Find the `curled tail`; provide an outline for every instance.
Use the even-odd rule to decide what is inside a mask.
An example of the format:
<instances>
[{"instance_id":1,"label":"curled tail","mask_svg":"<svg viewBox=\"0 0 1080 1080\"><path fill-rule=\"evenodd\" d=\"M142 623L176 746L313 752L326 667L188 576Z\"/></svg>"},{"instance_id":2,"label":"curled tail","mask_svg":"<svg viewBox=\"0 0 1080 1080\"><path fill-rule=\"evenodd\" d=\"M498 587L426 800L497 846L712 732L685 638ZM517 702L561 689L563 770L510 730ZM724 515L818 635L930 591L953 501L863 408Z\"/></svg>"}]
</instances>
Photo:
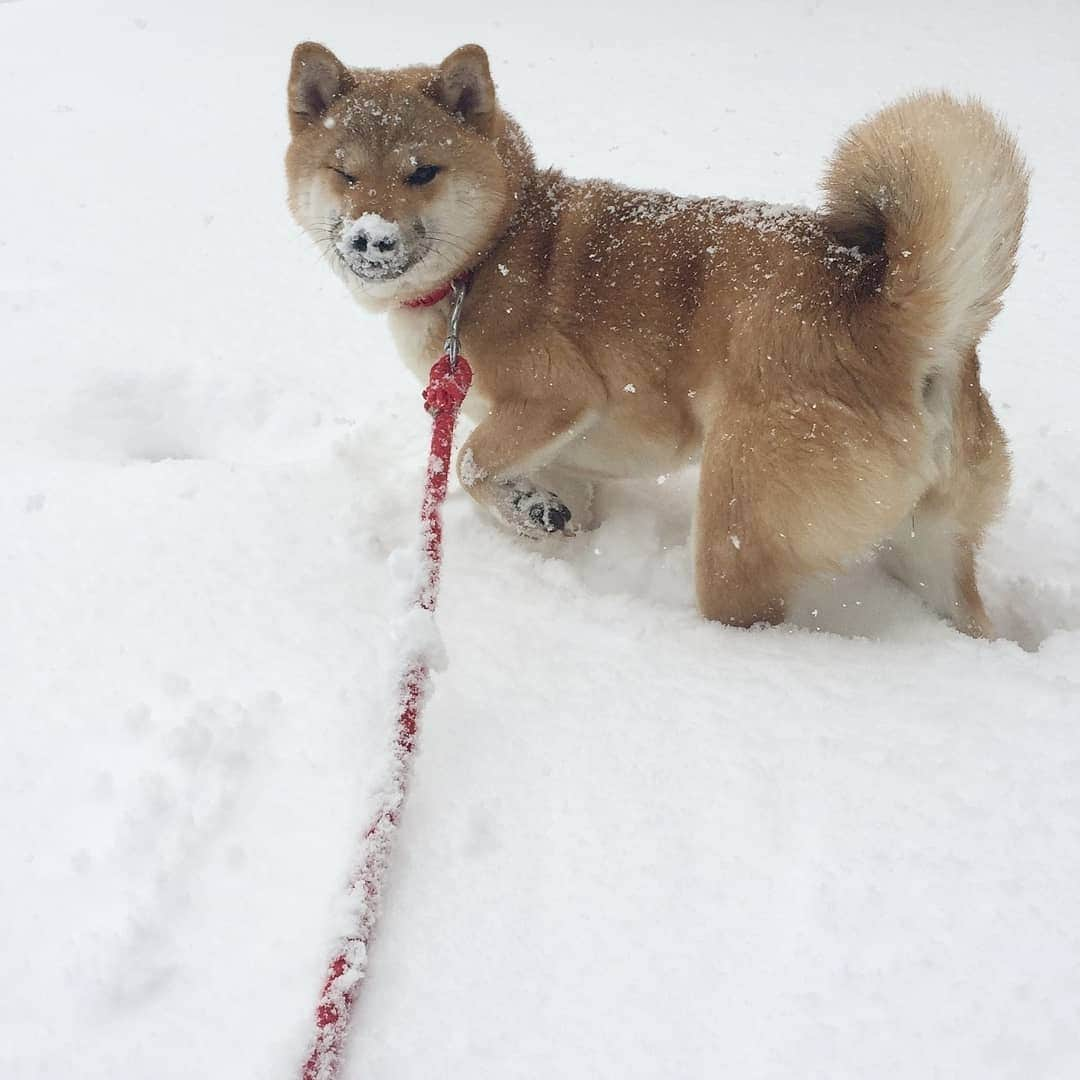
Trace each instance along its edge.
<instances>
[{"instance_id":1,"label":"curled tail","mask_svg":"<svg viewBox=\"0 0 1080 1080\"><path fill-rule=\"evenodd\" d=\"M922 93L903 99L853 128L841 142L824 179L826 226L838 242L881 257L881 272L865 302L867 314L880 327L883 320L922 361L917 379L930 369L954 376L1001 306L1001 296L1012 278L1027 204L1028 173L1013 139L996 117L974 98L961 103L946 93Z\"/></svg>"}]
</instances>

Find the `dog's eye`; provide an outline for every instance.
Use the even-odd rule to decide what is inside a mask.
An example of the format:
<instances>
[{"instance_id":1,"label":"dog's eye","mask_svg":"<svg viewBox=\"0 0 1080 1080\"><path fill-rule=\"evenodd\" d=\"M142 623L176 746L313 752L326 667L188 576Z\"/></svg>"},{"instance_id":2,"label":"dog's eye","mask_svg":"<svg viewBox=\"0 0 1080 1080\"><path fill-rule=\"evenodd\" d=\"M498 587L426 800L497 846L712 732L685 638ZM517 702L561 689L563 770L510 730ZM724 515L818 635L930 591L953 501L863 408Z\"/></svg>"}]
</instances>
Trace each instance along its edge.
<instances>
[{"instance_id":1,"label":"dog's eye","mask_svg":"<svg viewBox=\"0 0 1080 1080\"><path fill-rule=\"evenodd\" d=\"M440 171L440 167L435 165L421 165L405 178L405 182L412 186L420 186L431 182Z\"/></svg>"},{"instance_id":2,"label":"dog's eye","mask_svg":"<svg viewBox=\"0 0 1080 1080\"><path fill-rule=\"evenodd\" d=\"M352 184L357 182L358 178L355 176L335 167L330 167L332 171L336 173L344 179L347 183Z\"/></svg>"}]
</instances>

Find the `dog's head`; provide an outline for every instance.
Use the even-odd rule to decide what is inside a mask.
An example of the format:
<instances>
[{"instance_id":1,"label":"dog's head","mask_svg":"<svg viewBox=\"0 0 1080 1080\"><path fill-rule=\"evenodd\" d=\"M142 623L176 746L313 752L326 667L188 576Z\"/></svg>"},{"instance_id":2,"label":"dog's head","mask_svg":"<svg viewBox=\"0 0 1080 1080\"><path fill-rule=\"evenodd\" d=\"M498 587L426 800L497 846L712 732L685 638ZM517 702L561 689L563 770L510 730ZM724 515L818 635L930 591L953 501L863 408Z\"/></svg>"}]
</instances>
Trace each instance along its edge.
<instances>
[{"instance_id":1,"label":"dog's head","mask_svg":"<svg viewBox=\"0 0 1080 1080\"><path fill-rule=\"evenodd\" d=\"M346 68L327 48L308 42L295 48L288 86L288 105L292 138L286 157L290 207L297 220L325 252L332 265L362 303L380 307L427 294L475 266L507 226L530 158L529 147L514 124L499 109L485 51L477 45L463 45L438 66L381 71Z\"/></svg>"}]
</instances>

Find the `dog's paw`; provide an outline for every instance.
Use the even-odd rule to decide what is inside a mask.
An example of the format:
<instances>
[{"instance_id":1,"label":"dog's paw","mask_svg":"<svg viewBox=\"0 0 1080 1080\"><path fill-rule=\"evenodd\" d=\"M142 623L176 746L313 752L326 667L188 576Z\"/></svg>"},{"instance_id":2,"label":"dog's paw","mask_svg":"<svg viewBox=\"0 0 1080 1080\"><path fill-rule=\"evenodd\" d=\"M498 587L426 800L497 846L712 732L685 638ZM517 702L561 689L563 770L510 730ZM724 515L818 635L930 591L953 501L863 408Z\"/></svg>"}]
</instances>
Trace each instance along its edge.
<instances>
[{"instance_id":1,"label":"dog's paw","mask_svg":"<svg viewBox=\"0 0 1080 1080\"><path fill-rule=\"evenodd\" d=\"M501 515L507 523L524 535L537 536L559 533L572 536L570 524L572 516L570 509L552 492L513 483L508 489Z\"/></svg>"}]
</instances>

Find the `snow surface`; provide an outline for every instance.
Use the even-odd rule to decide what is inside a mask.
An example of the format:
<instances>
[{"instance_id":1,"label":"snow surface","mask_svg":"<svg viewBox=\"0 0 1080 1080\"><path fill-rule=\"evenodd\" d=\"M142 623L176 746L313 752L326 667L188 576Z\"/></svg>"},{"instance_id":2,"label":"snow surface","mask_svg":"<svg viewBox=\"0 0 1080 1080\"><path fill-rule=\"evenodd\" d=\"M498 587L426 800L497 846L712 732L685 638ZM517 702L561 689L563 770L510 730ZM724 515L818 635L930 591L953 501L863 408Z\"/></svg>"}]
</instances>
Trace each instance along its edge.
<instances>
[{"instance_id":1,"label":"snow surface","mask_svg":"<svg viewBox=\"0 0 1080 1080\"><path fill-rule=\"evenodd\" d=\"M859 116L920 85L979 92L1008 117L1036 171L1018 280L983 350L986 381L1015 449L1015 495L983 558L984 591L1007 640L977 643L957 635L869 565L805 593L793 626L751 633L706 624L693 613L687 540L692 476L612 486L601 497L606 524L575 541L536 547L503 532L452 488L440 625L450 664L437 678L345 1080L628 1078L1065 1080L1080 1075L1080 531L1077 342L1079 16L1076 4L866 3L595 5L301 3L23 0L0 4L1 227L0 232L0 510L3 869L0 886L0 1077L24 1078L286 1078L295 1075L333 936L341 926L347 868L388 768L396 619L407 591L428 428L416 385L395 358L384 323L358 311L286 214L284 86L290 47L306 37L325 41L356 65L432 62L466 40L486 44L501 91L546 162L647 187L809 204L834 139Z\"/></svg>"}]
</instances>

